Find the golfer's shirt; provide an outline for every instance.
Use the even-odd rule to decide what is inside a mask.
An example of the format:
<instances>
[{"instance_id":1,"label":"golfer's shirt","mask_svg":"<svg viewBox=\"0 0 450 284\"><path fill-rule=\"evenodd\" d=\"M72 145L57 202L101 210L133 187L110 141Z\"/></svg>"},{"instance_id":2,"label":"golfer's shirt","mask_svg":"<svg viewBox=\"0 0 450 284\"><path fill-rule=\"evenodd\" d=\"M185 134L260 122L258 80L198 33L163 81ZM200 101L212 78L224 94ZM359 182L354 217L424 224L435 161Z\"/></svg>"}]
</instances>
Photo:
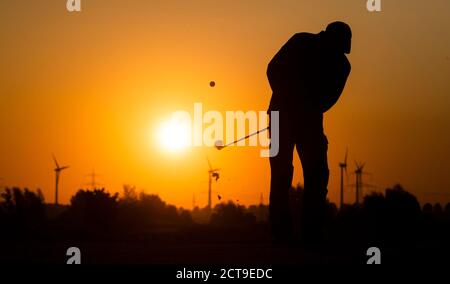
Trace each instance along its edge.
<instances>
[{"instance_id":1,"label":"golfer's shirt","mask_svg":"<svg viewBox=\"0 0 450 284\"><path fill-rule=\"evenodd\" d=\"M338 100L345 86L349 74L352 67L344 53L335 53L321 41L322 33L318 34L300 33L293 36L281 49L275 56L269 64L267 72L268 79L273 92L268 111L286 111L300 115L311 116L317 116L318 113L322 114L331 108Z\"/></svg>"}]
</instances>

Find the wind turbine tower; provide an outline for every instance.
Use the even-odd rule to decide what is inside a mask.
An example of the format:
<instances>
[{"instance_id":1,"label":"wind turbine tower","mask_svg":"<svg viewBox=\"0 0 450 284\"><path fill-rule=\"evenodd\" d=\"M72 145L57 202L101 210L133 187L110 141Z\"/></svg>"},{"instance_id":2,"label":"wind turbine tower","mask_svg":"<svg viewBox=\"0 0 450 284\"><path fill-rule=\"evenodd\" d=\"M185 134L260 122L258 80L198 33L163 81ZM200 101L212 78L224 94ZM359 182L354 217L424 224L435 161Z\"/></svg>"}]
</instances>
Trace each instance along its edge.
<instances>
[{"instance_id":1,"label":"wind turbine tower","mask_svg":"<svg viewBox=\"0 0 450 284\"><path fill-rule=\"evenodd\" d=\"M365 164L363 163L361 163L355 162L356 166L355 174L356 178L356 181L355 185L356 189L356 194L355 201L358 206L360 203L360 196L362 192L363 183L362 181L362 177Z\"/></svg>"},{"instance_id":2,"label":"wind turbine tower","mask_svg":"<svg viewBox=\"0 0 450 284\"><path fill-rule=\"evenodd\" d=\"M68 166L63 166L61 167L57 161L54 155L53 154L53 158L55 165L55 170L54 168L56 181L55 184L55 205L58 205L58 192L59 180L61 172L66 169L70 167Z\"/></svg>"},{"instance_id":3,"label":"wind turbine tower","mask_svg":"<svg viewBox=\"0 0 450 284\"><path fill-rule=\"evenodd\" d=\"M344 171L347 177L347 162L348 154L348 150L347 148L345 155L344 162L339 163L340 171L340 207L342 210L344 203Z\"/></svg>"}]
</instances>

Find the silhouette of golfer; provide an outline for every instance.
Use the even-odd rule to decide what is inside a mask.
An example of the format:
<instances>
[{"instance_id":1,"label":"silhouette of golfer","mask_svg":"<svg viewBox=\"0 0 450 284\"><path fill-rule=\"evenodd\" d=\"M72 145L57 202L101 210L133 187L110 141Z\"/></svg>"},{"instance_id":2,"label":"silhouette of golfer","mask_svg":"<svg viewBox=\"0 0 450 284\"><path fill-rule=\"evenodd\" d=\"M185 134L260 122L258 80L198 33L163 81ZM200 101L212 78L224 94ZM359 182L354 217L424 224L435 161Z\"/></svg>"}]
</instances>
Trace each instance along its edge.
<instances>
[{"instance_id":1,"label":"silhouette of golfer","mask_svg":"<svg viewBox=\"0 0 450 284\"><path fill-rule=\"evenodd\" d=\"M345 55L350 53L352 33L350 27L342 22L333 22L327 26L326 30L318 34L302 33L295 34L281 49L269 63L267 73L268 79L273 92L268 112L273 111L279 111L279 152L277 156L270 158L271 174L270 211L270 218L272 234L275 240L288 240L292 235L293 230L289 202L289 192L291 187L293 172L292 160L295 145L301 161L304 175L304 189L301 222L301 237L306 241L313 240L320 236L325 221L327 188L329 176L327 157L328 142L323 130L323 114L337 102L343 90L350 72L351 66Z\"/></svg>"}]
</instances>

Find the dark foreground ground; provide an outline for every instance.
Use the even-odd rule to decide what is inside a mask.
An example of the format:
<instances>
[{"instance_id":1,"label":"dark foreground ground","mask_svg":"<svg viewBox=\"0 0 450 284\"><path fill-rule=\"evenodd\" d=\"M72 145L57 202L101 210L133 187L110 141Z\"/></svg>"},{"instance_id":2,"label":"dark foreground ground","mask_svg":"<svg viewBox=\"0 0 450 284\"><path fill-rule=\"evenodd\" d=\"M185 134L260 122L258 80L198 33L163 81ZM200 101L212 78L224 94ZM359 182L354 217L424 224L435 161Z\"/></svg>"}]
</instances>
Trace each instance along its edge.
<instances>
[{"instance_id":1,"label":"dark foreground ground","mask_svg":"<svg viewBox=\"0 0 450 284\"><path fill-rule=\"evenodd\" d=\"M154 230L141 235L129 235L131 234L93 236L80 235L54 239L48 236L40 236L26 237L20 240L5 240L0 243L0 263L45 263L64 264L67 260L66 252L69 247L78 247L81 251L82 263L87 264L234 264L238 265L317 264L365 264L369 258L366 254L368 248L377 245L355 240L328 240L323 245L316 247L308 247L300 245L275 245L271 243L266 227L260 226L249 228L221 228L210 226L198 225L180 228L170 228ZM383 263L413 263L417 264L448 263L446 256L450 250L438 242L416 243L412 245L406 242L390 246L378 245L381 251Z\"/></svg>"}]
</instances>

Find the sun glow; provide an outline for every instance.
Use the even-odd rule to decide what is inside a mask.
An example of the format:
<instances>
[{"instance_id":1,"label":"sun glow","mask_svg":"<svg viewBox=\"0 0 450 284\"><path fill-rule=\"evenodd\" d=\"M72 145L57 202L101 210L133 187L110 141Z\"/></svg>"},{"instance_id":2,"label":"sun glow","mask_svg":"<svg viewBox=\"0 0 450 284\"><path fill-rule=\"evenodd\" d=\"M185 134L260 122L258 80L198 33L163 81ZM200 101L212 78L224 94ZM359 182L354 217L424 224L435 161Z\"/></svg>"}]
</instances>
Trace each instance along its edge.
<instances>
[{"instance_id":1,"label":"sun glow","mask_svg":"<svg viewBox=\"0 0 450 284\"><path fill-rule=\"evenodd\" d=\"M172 152L180 152L187 148L191 145L191 132L190 121L180 118L176 118L174 117L169 120L161 124L158 130L158 139L159 143L163 149Z\"/></svg>"}]
</instances>

